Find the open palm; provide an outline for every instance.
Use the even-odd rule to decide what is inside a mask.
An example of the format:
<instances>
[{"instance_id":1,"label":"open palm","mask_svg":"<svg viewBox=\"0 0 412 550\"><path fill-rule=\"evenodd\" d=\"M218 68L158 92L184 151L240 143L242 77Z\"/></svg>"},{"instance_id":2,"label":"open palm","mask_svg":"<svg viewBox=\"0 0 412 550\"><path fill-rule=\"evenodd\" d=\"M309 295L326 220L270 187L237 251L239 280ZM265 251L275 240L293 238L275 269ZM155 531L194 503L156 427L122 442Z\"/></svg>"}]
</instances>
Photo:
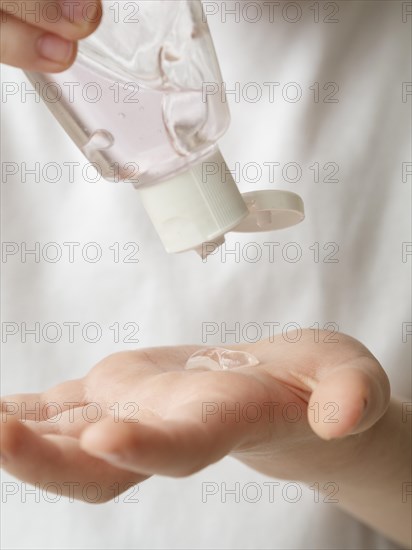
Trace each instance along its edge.
<instances>
[{"instance_id":1,"label":"open palm","mask_svg":"<svg viewBox=\"0 0 412 550\"><path fill-rule=\"evenodd\" d=\"M100 486L99 502L114 498L113 486L120 492L154 474L184 476L197 471L230 453L260 471L277 477L298 478L304 456L324 457L325 465L338 437L367 429L383 415L389 400L389 387L386 375L376 360L365 347L350 337L339 334L336 343L316 342L312 331L307 330L298 342L292 344L279 337L273 340L236 348L253 353L260 361L260 365L223 371L202 369L184 370L185 362L198 346L155 348L115 354L101 361L82 379L65 382L41 394L10 395L2 401L3 417L1 444L4 467L12 474L28 482L41 485L54 482L62 493L84 499L84 487L92 482Z\"/></svg>"}]
</instances>

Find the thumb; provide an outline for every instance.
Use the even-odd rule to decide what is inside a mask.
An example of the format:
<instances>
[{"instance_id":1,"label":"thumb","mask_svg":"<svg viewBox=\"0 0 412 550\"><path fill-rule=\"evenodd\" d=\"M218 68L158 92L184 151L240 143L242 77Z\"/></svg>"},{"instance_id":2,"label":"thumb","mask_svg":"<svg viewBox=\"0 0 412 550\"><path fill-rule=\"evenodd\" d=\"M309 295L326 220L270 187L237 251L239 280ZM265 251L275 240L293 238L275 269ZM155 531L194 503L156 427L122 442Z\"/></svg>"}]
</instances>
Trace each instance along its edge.
<instances>
[{"instance_id":1,"label":"thumb","mask_svg":"<svg viewBox=\"0 0 412 550\"><path fill-rule=\"evenodd\" d=\"M308 422L315 433L320 437L327 440L365 431L377 422L387 409L390 398L390 387L388 377L376 359L371 356L363 356L335 367L331 370L324 370L310 398L308 406Z\"/></svg>"}]
</instances>

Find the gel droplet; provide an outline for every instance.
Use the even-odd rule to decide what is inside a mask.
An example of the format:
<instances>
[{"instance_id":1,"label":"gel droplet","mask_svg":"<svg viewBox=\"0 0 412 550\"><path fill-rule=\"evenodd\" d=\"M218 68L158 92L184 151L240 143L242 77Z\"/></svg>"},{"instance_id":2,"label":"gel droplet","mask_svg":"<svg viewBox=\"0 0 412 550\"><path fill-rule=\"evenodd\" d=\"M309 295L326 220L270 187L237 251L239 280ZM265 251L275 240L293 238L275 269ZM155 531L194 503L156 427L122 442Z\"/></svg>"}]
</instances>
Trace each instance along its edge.
<instances>
[{"instance_id":1,"label":"gel droplet","mask_svg":"<svg viewBox=\"0 0 412 550\"><path fill-rule=\"evenodd\" d=\"M207 242L201 243L203 244L198 247L193 250L204 260L218 248L225 243L225 239L224 236L215 239L214 242Z\"/></svg>"},{"instance_id":2,"label":"gel droplet","mask_svg":"<svg viewBox=\"0 0 412 550\"><path fill-rule=\"evenodd\" d=\"M114 139L113 135L109 132L105 130L100 129L92 133L90 137L88 142L83 146L82 150L85 155L88 156L95 151L104 150L110 148L114 143Z\"/></svg>"},{"instance_id":3,"label":"gel droplet","mask_svg":"<svg viewBox=\"0 0 412 550\"><path fill-rule=\"evenodd\" d=\"M228 370L248 366L255 366L259 364L258 359L252 355L246 352L230 350L222 348L206 348L197 351L188 358L184 369L205 368L212 370Z\"/></svg>"}]
</instances>

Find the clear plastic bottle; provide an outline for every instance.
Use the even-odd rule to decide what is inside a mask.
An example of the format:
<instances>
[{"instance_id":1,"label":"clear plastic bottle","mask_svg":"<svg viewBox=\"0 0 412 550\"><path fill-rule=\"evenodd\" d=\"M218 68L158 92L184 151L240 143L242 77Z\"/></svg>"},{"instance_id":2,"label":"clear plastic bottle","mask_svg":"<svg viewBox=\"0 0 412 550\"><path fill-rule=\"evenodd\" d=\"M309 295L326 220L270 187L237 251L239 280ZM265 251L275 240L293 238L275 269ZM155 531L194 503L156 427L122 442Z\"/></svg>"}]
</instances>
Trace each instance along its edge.
<instances>
[{"instance_id":1,"label":"clear plastic bottle","mask_svg":"<svg viewBox=\"0 0 412 550\"><path fill-rule=\"evenodd\" d=\"M30 80L66 131L89 160L94 163L105 179L116 181L131 181L141 192L143 202L167 250L173 252L200 248L205 241L221 243L224 234L235 227L248 216L249 210L227 169L216 143L228 128L230 120L227 104L220 93L208 93L209 89L221 90L222 79L213 44L203 12L200 0L145 0L129 3L105 0L102 22L94 34L80 42L77 60L69 70L56 74L27 73Z\"/></svg>"}]
</instances>

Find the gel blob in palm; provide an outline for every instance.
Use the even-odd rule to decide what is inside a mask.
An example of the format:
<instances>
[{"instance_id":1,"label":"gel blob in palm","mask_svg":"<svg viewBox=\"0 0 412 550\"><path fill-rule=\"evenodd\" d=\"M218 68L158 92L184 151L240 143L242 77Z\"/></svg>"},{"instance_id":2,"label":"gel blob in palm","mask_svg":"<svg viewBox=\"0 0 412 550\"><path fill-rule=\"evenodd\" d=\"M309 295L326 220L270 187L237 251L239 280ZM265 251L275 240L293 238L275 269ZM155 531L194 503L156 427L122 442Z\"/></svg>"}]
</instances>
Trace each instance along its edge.
<instances>
[{"instance_id":1,"label":"gel blob in palm","mask_svg":"<svg viewBox=\"0 0 412 550\"><path fill-rule=\"evenodd\" d=\"M228 370L248 366L255 366L259 364L258 359L249 353L241 351L230 350L223 348L205 348L198 351L191 355L187 361L185 368L187 369L204 368L211 370Z\"/></svg>"}]
</instances>

